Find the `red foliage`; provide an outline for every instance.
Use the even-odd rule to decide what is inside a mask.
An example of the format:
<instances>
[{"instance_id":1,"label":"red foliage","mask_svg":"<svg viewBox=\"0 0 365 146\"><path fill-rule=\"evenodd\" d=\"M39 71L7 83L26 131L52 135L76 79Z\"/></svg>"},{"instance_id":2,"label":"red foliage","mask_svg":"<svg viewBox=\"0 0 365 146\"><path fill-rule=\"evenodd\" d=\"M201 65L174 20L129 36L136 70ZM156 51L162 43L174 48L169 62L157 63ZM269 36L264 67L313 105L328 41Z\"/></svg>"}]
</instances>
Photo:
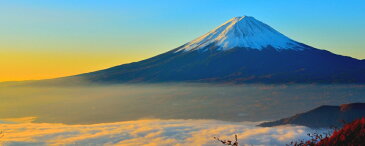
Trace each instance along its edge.
<instances>
[{"instance_id":1,"label":"red foliage","mask_svg":"<svg viewBox=\"0 0 365 146\"><path fill-rule=\"evenodd\" d=\"M356 120L353 122L345 125L342 129L334 131L331 137L328 137L324 138L315 145L318 146L360 146L365 145L365 118L361 118L361 119Z\"/></svg>"},{"instance_id":2,"label":"red foliage","mask_svg":"<svg viewBox=\"0 0 365 146\"><path fill-rule=\"evenodd\" d=\"M365 118L361 118L361 119L356 120L351 123L345 125L342 129L338 130L335 130L332 134L328 133L324 134L326 135L316 133L312 134L308 134L308 136L312 138L311 139L307 141L302 140L300 141L292 142L286 145L289 146L365 146ZM330 137L327 135L331 135Z\"/></svg>"}]
</instances>

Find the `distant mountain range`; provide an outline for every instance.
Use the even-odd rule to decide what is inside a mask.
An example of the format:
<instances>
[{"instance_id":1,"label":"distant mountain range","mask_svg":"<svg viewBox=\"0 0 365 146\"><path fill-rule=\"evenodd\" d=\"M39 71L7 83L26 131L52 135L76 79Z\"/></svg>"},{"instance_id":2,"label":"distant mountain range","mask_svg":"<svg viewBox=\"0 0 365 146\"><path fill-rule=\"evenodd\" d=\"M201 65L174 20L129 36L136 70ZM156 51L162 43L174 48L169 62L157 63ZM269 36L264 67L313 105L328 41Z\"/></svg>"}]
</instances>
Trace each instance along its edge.
<instances>
[{"instance_id":1,"label":"distant mountain range","mask_svg":"<svg viewBox=\"0 0 365 146\"><path fill-rule=\"evenodd\" d=\"M278 120L277 121L267 122L261 124L258 126L269 127L289 124L300 125L309 127L314 128L321 128L338 127L342 127L344 123L348 123L360 118L365 117L365 103L354 103L350 104L345 104L338 106L327 106L327 105L319 107L304 113L298 114L294 116Z\"/></svg>"},{"instance_id":2,"label":"distant mountain range","mask_svg":"<svg viewBox=\"0 0 365 146\"><path fill-rule=\"evenodd\" d=\"M233 18L204 35L175 49L148 59L137 62L117 66L103 70L47 81L58 81L69 82L77 80L87 81L93 83L149 83L172 82L196 82L219 83L365 83L365 61L345 56L337 55L325 50L320 50L293 40L289 38L267 25L249 16Z\"/></svg>"}]
</instances>

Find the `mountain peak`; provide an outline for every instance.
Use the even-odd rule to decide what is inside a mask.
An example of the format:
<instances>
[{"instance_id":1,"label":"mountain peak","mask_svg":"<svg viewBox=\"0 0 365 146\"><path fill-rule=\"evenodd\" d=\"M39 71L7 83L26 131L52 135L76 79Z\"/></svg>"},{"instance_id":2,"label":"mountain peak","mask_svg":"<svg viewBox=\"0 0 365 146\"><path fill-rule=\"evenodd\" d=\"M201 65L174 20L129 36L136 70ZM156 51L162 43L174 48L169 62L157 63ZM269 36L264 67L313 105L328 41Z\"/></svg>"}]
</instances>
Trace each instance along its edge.
<instances>
[{"instance_id":1,"label":"mountain peak","mask_svg":"<svg viewBox=\"0 0 365 146\"><path fill-rule=\"evenodd\" d=\"M256 19L254 17L250 16L236 16L238 17L233 17L231 20L242 21L240 20L246 19L244 20L251 19ZM229 21L230 21L230 20L229 20Z\"/></svg>"},{"instance_id":2,"label":"mountain peak","mask_svg":"<svg viewBox=\"0 0 365 146\"><path fill-rule=\"evenodd\" d=\"M183 46L177 51L206 50L206 46L214 45L220 50L228 50L234 48L243 48L256 49L260 50L268 47L272 47L277 50L286 49L301 50L305 48L301 44L287 37L274 29L251 16L239 16L231 19L204 35L188 43Z\"/></svg>"}]
</instances>

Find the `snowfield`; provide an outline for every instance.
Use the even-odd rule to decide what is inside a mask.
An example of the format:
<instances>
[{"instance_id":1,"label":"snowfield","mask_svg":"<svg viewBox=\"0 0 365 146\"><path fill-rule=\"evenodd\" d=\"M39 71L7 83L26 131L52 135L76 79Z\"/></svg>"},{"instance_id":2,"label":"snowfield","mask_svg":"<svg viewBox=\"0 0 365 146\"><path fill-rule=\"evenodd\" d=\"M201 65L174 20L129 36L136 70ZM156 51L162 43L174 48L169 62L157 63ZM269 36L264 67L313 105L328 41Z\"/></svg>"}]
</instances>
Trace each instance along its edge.
<instances>
[{"instance_id":1,"label":"snowfield","mask_svg":"<svg viewBox=\"0 0 365 146\"><path fill-rule=\"evenodd\" d=\"M240 17L235 17L226 22L220 26L216 28L204 35L186 44L176 52L185 51L205 49L205 47L212 44L219 47L220 50L227 50L238 47L256 49L260 50L267 47L272 47L278 50L283 49L288 49L301 50L306 48L302 47L301 44L289 38L272 28L268 25L261 22L257 20L253 17L247 16Z\"/></svg>"}]
</instances>

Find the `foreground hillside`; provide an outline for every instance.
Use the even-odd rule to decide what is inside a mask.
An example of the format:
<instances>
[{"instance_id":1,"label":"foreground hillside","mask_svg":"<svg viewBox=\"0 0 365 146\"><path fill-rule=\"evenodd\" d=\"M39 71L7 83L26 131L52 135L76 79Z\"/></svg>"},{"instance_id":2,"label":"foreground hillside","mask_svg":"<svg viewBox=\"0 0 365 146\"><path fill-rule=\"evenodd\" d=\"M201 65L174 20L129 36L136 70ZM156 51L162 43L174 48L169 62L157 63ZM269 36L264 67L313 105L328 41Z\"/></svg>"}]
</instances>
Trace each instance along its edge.
<instances>
[{"instance_id":1,"label":"foreground hillside","mask_svg":"<svg viewBox=\"0 0 365 146\"><path fill-rule=\"evenodd\" d=\"M365 118L361 118L354 121L345 125L340 129L339 130L335 130L330 136L319 134L308 134L309 137L310 135L310 139L306 141L302 140L294 142L291 142L290 145L297 146L361 146L365 145Z\"/></svg>"},{"instance_id":2,"label":"foreground hillside","mask_svg":"<svg viewBox=\"0 0 365 146\"><path fill-rule=\"evenodd\" d=\"M362 119L355 120L354 122L347 124L341 129L337 131L334 132L331 137L322 139L318 144L315 145L320 146L358 146L365 145L365 118L360 118Z\"/></svg>"}]
</instances>

